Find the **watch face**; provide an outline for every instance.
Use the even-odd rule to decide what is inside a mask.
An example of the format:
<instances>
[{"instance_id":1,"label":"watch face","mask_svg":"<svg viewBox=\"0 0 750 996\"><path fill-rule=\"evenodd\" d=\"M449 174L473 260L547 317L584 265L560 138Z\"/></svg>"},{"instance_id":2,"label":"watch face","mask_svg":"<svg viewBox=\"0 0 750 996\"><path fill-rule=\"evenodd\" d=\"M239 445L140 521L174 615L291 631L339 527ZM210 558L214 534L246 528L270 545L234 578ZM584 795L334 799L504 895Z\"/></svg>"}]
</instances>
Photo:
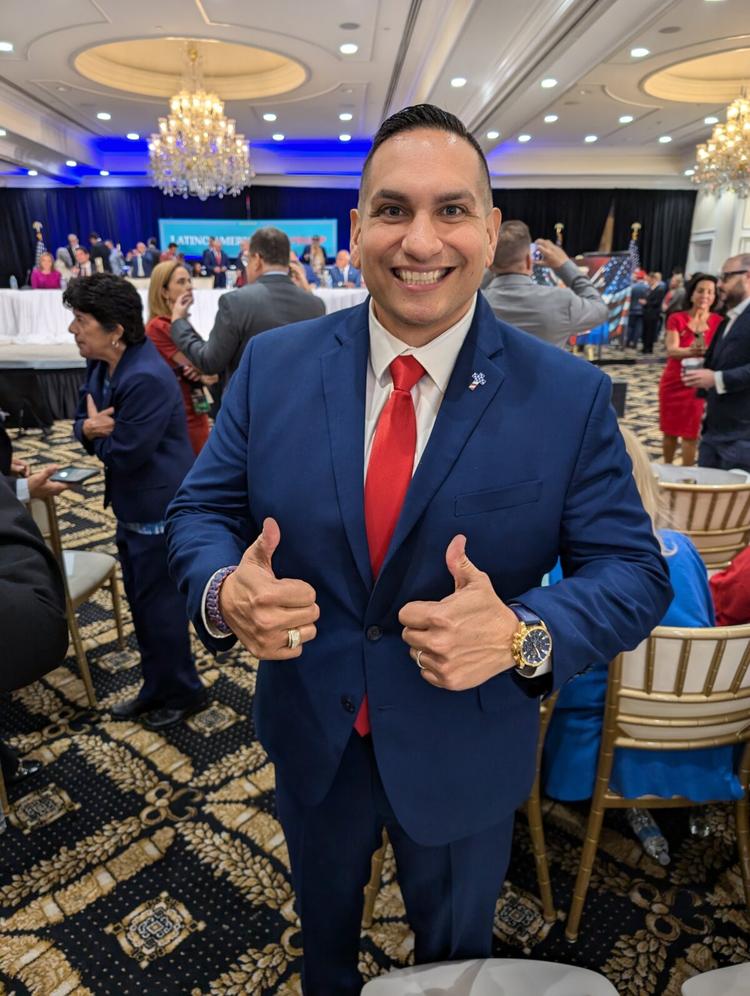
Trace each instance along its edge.
<instances>
[{"instance_id":1,"label":"watch face","mask_svg":"<svg viewBox=\"0 0 750 996\"><path fill-rule=\"evenodd\" d=\"M532 666L538 666L545 662L551 653L551 639L549 633L541 627L537 626L530 629L524 638L521 647L521 653L525 663Z\"/></svg>"}]
</instances>

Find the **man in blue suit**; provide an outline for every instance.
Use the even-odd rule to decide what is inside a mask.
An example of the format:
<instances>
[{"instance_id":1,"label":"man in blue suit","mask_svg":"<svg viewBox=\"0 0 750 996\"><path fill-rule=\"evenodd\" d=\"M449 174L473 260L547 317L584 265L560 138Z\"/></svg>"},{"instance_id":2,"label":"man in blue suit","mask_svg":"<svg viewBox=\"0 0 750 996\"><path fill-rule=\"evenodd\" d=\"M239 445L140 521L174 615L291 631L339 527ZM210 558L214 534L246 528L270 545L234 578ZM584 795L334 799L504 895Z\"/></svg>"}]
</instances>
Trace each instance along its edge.
<instances>
[{"instance_id":1,"label":"man in blue suit","mask_svg":"<svg viewBox=\"0 0 750 996\"><path fill-rule=\"evenodd\" d=\"M351 996L362 986L357 967L363 889L383 825L388 829L415 944L416 963L490 955L493 913L507 866L514 810L527 798L533 778L540 695L558 687L577 672L639 643L663 614L671 595L663 562L638 496L609 399L611 384L598 370L497 320L477 289L494 252L501 213L492 205L489 175L481 149L457 118L428 104L394 114L380 128L363 169L358 208L352 212L352 260L362 271L372 298L361 306L252 338L229 388L216 428L169 510L170 562L201 638L218 652L238 640L261 660L254 706L257 732L276 767L278 813L287 838L304 946L304 990L307 996ZM540 583L560 555L566 579L550 589Z\"/></svg>"},{"instance_id":2,"label":"man in blue suit","mask_svg":"<svg viewBox=\"0 0 750 996\"><path fill-rule=\"evenodd\" d=\"M357 288L361 286L361 276L360 271L350 264L350 253L346 250L339 250L336 256L335 265L330 268L331 287Z\"/></svg>"},{"instance_id":3,"label":"man in blue suit","mask_svg":"<svg viewBox=\"0 0 750 996\"><path fill-rule=\"evenodd\" d=\"M209 237L209 247L204 251L202 261L203 266L209 274L213 274L214 279L213 288L226 288L226 273L230 263L229 256L224 252L220 238Z\"/></svg>"}]
</instances>

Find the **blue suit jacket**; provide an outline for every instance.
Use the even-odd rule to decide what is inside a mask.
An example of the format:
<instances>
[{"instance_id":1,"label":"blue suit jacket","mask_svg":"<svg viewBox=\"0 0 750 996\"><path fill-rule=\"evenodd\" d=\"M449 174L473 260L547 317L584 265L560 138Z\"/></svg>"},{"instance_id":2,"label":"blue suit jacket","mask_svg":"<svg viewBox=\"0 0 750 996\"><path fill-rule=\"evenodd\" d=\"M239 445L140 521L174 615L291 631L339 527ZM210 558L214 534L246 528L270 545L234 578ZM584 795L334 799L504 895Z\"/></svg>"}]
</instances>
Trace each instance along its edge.
<instances>
[{"instance_id":1,"label":"blue suit jacket","mask_svg":"<svg viewBox=\"0 0 750 996\"><path fill-rule=\"evenodd\" d=\"M500 822L527 797L533 777L539 707L528 683L509 670L470 690L452 693L424 682L401 637L400 607L415 599L441 600L455 589L445 563L445 550L456 533L466 534L468 555L491 579L500 598L523 602L546 621L554 639L554 685L594 662L612 659L621 648L635 646L662 617L671 596L665 568L637 492L610 402L611 382L594 368L497 320L480 294L472 325L460 352L429 442L416 470L388 553L375 585L371 576L364 522L364 409L369 346L368 303L315 320L267 332L251 340L225 397L215 429L169 510L170 564L203 641L218 651L233 641L211 639L201 622L201 596L212 571L238 561L268 515L277 518L282 533L273 566L278 577L303 578L315 588L321 613L316 636L297 661L261 663L255 698L256 729L263 745L303 802L311 805L325 797L352 729L354 714L367 688L375 752L384 786L399 821L414 840L424 844L446 843ZM570 578L551 589L539 584L560 553ZM484 374L485 383L469 391L474 372Z\"/></svg>"},{"instance_id":2,"label":"blue suit jacket","mask_svg":"<svg viewBox=\"0 0 750 996\"><path fill-rule=\"evenodd\" d=\"M225 288L227 284L226 272L214 273L213 268L218 265L229 268L231 262L226 252L222 249L220 256L220 260L217 264L215 253L210 248L203 251L202 264L206 268L208 275L214 277L214 288Z\"/></svg>"},{"instance_id":3,"label":"blue suit jacket","mask_svg":"<svg viewBox=\"0 0 750 996\"><path fill-rule=\"evenodd\" d=\"M101 361L88 361L86 381L81 389L74 425L75 434L86 450L100 458L105 467L105 507L111 503L117 519L124 522L154 522L163 520L167 506L193 462L194 455L188 439L184 407L177 380L149 339L141 343L129 346L113 372L109 397L105 396L104 385L108 365ZM90 392L99 410L114 406L115 428L111 436L89 440L83 434L83 422L87 416L86 396Z\"/></svg>"},{"instance_id":4,"label":"blue suit jacket","mask_svg":"<svg viewBox=\"0 0 750 996\"><path fill-rule=\"evenodd\" d=\"M344 272L336 266L329 267L331 283L334 288L344 283ZM350 265L348 272L348 282L352 283L355 287L361 287L361 275L360 271Z\"/></svg>"}]
</instances>

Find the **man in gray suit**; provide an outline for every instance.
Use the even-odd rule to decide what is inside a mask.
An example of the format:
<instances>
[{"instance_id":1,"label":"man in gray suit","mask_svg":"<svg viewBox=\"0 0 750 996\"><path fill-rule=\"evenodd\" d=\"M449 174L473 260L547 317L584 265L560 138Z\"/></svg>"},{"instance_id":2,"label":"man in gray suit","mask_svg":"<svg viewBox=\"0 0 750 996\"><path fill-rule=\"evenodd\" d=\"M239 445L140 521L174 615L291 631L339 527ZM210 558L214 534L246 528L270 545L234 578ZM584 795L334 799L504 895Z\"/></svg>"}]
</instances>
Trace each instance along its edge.
<instances>
[{"instance_id":1,"label":"man in gray suit","mask_svg":"<svg viewBox=\"0 0 750 996\"><path fill-rule=\"evenodd\" d=\"M187 292L175 303L172 314L171 336L174 343L195 367L205 374L224 374L227 381L238 365L246 344L253 335L269 329L321 316L326 312L321 299L295 285L289 275L290 244L286 233L272 227L257 229L250 240L246 285L219 298L217 315L207 341L202 340L186 318L192 299L192 292Z\"/></svg>"},{"instance_id":2,"label":"man in gray suit","mask_svg":"<svg viewBox=\"0 0 750 996\"><path fill-rule=\"evenodd\" d=\"M561 248L548 240L538 239L536 243L537 259L552 269L567 287L539 286L531 278L533 267L530 232L525 222L512 220L501 225L491 273L495 276L482 290L497 317L547 342L564 347L570 336L598 326L608 319L608 308L588 277L584 276Z\"/></svg>"}]
</instances>

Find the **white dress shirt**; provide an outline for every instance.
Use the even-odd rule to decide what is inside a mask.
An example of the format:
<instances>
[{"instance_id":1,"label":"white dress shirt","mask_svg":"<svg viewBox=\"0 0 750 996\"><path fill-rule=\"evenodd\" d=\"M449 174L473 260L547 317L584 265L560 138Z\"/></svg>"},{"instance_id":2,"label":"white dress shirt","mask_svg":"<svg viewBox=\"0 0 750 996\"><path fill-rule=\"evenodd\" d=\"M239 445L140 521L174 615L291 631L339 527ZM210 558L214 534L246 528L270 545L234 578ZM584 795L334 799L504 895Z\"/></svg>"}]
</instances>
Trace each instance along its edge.
<instances>
[{"instance_id":1,"label":"white dress shirt","mask_svg":"<svg viewBox=\"0 0 750 996\"><path fill-rule=\"evenodd\" d=\"M749 296L727 312L728 322L723 331L721 338L724 339L728 336L736 320L745 310L750 304L750 297ZM726 389L724 384L722 371L714 371L715 383L715 387L718 394L726 394Z\"/></svg>"}]
</instances>

